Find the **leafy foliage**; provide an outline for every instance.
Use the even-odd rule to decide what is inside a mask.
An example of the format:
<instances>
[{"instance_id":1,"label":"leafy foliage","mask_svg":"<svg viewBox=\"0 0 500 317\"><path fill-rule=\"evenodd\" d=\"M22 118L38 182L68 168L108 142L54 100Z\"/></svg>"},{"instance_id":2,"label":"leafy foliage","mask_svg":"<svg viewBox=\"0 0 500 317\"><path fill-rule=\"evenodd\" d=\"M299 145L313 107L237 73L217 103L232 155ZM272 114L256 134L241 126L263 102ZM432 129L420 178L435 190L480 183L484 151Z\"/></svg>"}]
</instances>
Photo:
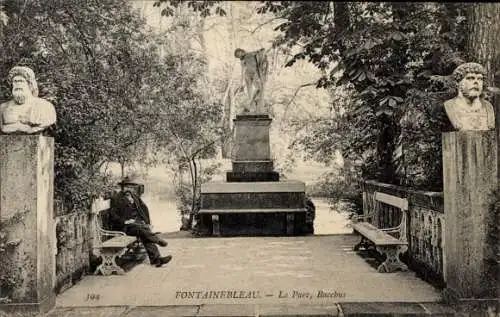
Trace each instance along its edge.
<instances>
[{"instance_id":1,"label":"leafy foliage","mask_svg":"<svg viewBox=\"0 0 500 317\"><path fill-rule=\"evenodd\" d=\"M55 0L50 2L34 1L23 3L16 1L6 1L4 7L8 22L2 30L3 34L0 52L3 57L0 70L5 75L13 65L27 65L35 70L42 97L52 101L56 108L58 119L55 135L56 147L55 175L56 195L65 201L66 209L71 210L88 204L91 198L100 193L113 180L103 171L108 162L117 161L121 163L151 160L174 139L190 140L199 136L198 125L191 126L187 120L202 122L216 111L217 105L203 102L204 98L194 88L204 62L195 56L187 54L175 54L164 49L168 39L152 33L126 0L111 0L86 2ZM4 76L0 81L0 96L4 99L10 98L10 88ZM206 105L208 110L192 110Z\"/></svg>"},{"instance_id":2,"label":"leafy foliage","mask_svg":"<svg viewBox=\"0 0 500 317\"><path fill-rule=\"evenodd\" d=\"M214 14L221 16L225 16L226 14L225 10L221 6L217 5L222 1L205 1L207 0L199 1L184 1L176 0L172 1L166 0L157 0L154 4L155 7L163 7L160 13L164 16L173 16L177 8L185 3L187 3L188 8L191 8L194 12L198 12L202 18Z\"/></svg>"},{"instance_id":3,"label":"leafy foliage","mask_svg":"<svg viewBox=\"0 0 500 317\"><path fill-rule=\"evenodd\" d=\"M293 65L297 60L305 59L311 62L324 72L323 78L318 81L318 87L330 87L334 95L348 90L349 98L342 99L341 111L332 111L332 116L319 124L313 135L303 139L302 143L320 156L337 149L341 151L345 158L358 166L365 178L376 178L382 181L427 188L440 189L440 128L444 126L441 104L448 92L431 80L431 75L447 75L462 61L461 54L464 44L464 7L454 4L420 3L337 3L321 4L310 2L284 2L266 1L258 11L264 13L270 11L287 20L276 28L284 33L276 38L275 44L291 48L300 47L300 51L291 58L287 65Z\"/></svg>"}]
</instances>

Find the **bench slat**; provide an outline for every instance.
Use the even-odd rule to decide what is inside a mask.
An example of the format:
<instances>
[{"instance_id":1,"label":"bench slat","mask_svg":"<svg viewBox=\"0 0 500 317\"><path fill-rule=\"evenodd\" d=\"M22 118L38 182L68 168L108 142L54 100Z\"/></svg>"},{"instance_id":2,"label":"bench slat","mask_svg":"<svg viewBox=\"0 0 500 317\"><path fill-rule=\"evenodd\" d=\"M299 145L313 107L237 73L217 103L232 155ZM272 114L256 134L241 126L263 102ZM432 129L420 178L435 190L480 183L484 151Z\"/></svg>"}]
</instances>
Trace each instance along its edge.
<instances>
[{"instance_id":1,"label":"bench slat","mask_svg":"<svg viewBox=\"0 0 500 317\"><path fill-rule=\"evenodd\" d=\"M137 238L133 236L118 236L103 242L101 247L106 248L115 247L117 248L122 247L122 248L126 247L131 244L137 240Z\"/></svg>"},{"instance_id":2,"label":"bench slat","mask_svg":"<svg viewBox=\"0 0 500 317\"><path fill-rule=\"evenodd\" d=\"M406 198L402 198L395 196L379 192L375 192L375 198L376 200L389 205L402 209L403 211L408 210L408 201Z\"/></svg>"},{"instance_id":3,"label":"bench slat","mask_svg":"<svg viewBox=\"0 0 500 317\"><path fill-rule=\"evenodd\" d=\"M409 243L400 240L382 231L376 227L366 222L362 222L353 224L353 229L358 232L377 245L405 245Z\"/></svg>"}]
</instances>

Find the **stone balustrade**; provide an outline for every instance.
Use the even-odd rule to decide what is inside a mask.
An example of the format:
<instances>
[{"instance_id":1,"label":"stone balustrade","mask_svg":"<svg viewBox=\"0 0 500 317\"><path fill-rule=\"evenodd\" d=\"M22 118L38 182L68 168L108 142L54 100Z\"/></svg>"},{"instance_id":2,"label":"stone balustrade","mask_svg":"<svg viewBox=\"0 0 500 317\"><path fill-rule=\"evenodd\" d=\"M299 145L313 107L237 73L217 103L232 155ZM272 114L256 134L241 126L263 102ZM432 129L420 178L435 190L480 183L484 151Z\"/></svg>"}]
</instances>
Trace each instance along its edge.
<instances>
[{"instance_id":1,"label":"stone balustrade","mask_svg":"<svg viewBox=\"0 0 500 317\"><path fill-rule=\"evenodd\" d=\"M399 186L392 185L370 180L363 181L363 214L372 213L373 217L371 223L380 228L384 228L397 226L401 221L401 211L395 207L379 202L375 200L375 192L380 192L399 197L408 199L409 208L407 220L407 240L409 244L409 249L405 259L410 268L418 273L422 278L435 285L440 287L444 287L444 259L443 255L444 239L444 218L443 195L441 192L435 192L415 191Z\"/></svg>"},{"instance_id":2,"label":"stone balustrade","mask_svg":"<svg viewBox=\"0 0 500 317\"><path fill-rule=\"evenodd\" d=\"M99 238L95 224L96 211L100 210L109 209L109 201L98 197L93 203L90 210L78 211L70 213L66 213L62 205L59 201L55 200L55 233L56 249L54 253L56 258L55 269L56 275L54 283L56 292L60 293L72 286L85 275L92 271L90 267L94 259L98 257L98 252L93 247L95 243L94 239ZM102 219L98 217L98 222Z\"/></svg>"},{"instance_id":3,"label":"stone balustrade","mask_svg":"<svg viewBox=\"0 0 500 317\"><path fill-rule=\"evenodd\" d=\"M90 217L90 212L86 211L74 212L66 214L59 209L63 208L56 203L56 216L55 220L56 248L55 252L56 258L56 271L55 286L56 292L60 293L70 287L84 275L88 272L90 260L90 242L91 236L89 228L91 228Z\"/></svg>"}]
</instances>

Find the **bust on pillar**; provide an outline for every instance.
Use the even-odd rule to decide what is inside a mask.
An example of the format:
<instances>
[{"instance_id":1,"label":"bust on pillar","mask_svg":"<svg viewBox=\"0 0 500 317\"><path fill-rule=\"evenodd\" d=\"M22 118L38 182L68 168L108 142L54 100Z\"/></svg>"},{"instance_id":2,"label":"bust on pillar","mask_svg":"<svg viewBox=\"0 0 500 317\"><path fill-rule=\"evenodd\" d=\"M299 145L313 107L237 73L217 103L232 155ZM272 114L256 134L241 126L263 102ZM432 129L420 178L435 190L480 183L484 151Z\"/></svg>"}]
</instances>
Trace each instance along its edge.
<instances>
[{"instance_id":1,"label":"bust on pillar","mask_svg":"<svg viewBox=\"0 0 500 317\"><path fill-rule=\"evenodd\" d=\"M452 75L458 86L458 93L455 98L448 100L444 103L445 110L454 128L459 131L483 131L495 129L495 119L493 107L490 102L484 99L483 91L484 87L484 79L486 72L483 66L477 63L464 63L457 67L454 71Z\"/></svg>"},{"instance_id":2,"label":"bust on pillar","mask_svg":"<svg viewBox=\"0 0 500 317\"><path fill-rule=\"evenodd\" d=\"M483 98L483 79L486 74L484 68L476 63L466 63L459 66L453 73L453 77L458 83L458 95L444 103L445 110L452 124L457 131L443 134L442 139L445 223L444 238L444 272L446 284L444 295L446 300L463 311L486 310L498 300L498 266L494 260L498 241L491 241L490 237L495 225L492 215L491 196L497 187L497 145L494 128L495 118L492 105Z\"/></svg>"},{"instance_id":3,"label":"bust on pillar","mask_svg":"<svg viewBox=\"0 0 500 317\"><path fill-rule=\"evenodd\" d=\"M9 246L9 250L4 252L0 251L0 275L8 275L11 282L0 279L0 297L3 301L0 305L0 316L2 311L39 313L49 311L55 304L54 282L55 274L55 260L54 247L56 243L54 238L55 234L53 206L54 156L54 139L40 134L56 121L54 106L49 102L37 97L38 92L33 71L26 67L14 67L8 75L13 87L13 99L0 105L0 190L0 219L2 235L18 244Z\"/></svg>"},{"instance_id":4,"label":"bust on pillar","mask_svg":"<svg viewBox=\"0 0 500 317\"><path fill-rule=\"evenodd\" d=\"M56 122L56 113L53 105L48 101L38 97L38 89L33 70L27 67L17 66L11 69L8 76L9 81L12 85L12 99L0 105L0 131L4 134L33 134L42 132L52 125Z\"/></svg>"}]
</instances>

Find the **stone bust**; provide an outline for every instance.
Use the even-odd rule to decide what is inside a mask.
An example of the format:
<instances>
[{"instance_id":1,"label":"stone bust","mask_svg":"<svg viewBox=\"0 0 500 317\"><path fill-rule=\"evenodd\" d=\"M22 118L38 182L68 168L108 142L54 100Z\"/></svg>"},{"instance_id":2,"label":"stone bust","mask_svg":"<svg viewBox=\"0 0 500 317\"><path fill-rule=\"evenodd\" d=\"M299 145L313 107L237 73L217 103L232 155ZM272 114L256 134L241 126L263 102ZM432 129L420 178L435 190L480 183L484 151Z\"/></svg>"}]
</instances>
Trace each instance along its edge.
<instances>
[{"instance_id":1,"label":"stone bust","mask_svg":"<svg viewBox=\"0 0 500 317\"><path fill-rule=\"evenodd\" d=\"M56 114L54 106L48 101L38 97L38 89L33 70L27 67L21 66L16 66L11 69L8 75L8 79L12 86L13 99L0 105L0 129L3 134L33 134L42 132L56 122Z\"/></svg>"},{"instance_id":2,"label":"stone bust","mask_svg":"<svg viewBox=\"0 0 500 317\"><path fill-rule=\"evenodd\" d=\"M241 86L239 89L245 89L248 97L248 104L244 106L243 113L256 114L266 114L268 111L264 107L264 90L267 79L268 71L268 59L264 48L251 52L247 52L241 48L237 48L234 53L234 56L240 60L242 72L241 81Z\"/></svg>"},{"instance_id":3,"label":"stone bust","mask_svg":"<svg viewBox=\"0 0 500 317\"><path fill-rule=\"evenodd\" d=\"M459 131L483 131L490 130L495 128L495 119L493 106L488 101L484 99L483 91L484 87L484 79L486 72L483 66L477 63L464 63L457 67L452 74L453 79L458 83L458 93L455 98L445 101L444 106L447 115L454 128Z\"/></svg>"}]
</instances>

